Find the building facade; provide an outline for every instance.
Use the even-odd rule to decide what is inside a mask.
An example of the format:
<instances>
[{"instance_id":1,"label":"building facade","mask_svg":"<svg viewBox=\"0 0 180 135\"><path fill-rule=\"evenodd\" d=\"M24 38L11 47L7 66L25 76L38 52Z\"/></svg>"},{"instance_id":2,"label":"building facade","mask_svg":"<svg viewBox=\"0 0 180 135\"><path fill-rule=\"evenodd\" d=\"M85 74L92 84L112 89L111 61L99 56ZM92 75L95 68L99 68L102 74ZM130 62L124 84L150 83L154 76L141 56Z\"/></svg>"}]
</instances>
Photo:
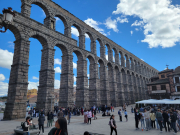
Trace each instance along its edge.
<instances>
[{"instance_id":1,"label":"building facade","mask_svg":"<svg viewBox=\"0 0 180 135\"><path fill-rule=\"evenodd\" d=\"M171 69L168 69L168 68L158 73L158 76L151 77L150 81L151 82L147 84L148 92L149 96L153 99L171 99L175 100L176 99L180 99L180 66L178 66L175 70Z\"/></svg>"}]
</instances>

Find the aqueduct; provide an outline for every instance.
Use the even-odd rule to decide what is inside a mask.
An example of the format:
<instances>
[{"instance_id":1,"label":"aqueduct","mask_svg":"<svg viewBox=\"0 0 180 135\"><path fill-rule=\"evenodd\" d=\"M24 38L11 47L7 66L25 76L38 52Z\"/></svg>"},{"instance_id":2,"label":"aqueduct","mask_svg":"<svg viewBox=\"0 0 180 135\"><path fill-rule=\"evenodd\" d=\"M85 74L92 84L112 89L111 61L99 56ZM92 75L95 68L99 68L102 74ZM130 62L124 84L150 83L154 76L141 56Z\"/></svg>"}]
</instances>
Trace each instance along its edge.
<instances>
[{"instance_id":1,"label":"aqueduct","mask_svg":"<svg viewBox=\"0 0 180 135\"><path fill-rule=\"evenodd\" d=\"M28 69L29 51L30 43L29 38L33 37L39 40L43 47L42 52L41 65L38 91L37 104L37 109L45 108L46 113L51 104L50 98L53 97L54 89L54 60L55 46L59 47L63 53L61 66L62 70L59 97L59 106L66 107L70 107L74 105L73 98L73 57L72 53L74 52L78 57L77 66L76 99L76 106L81 106L88 107L94 105L100 105L105 104L110 105L111 103L116 106L120 106L124 103L133 103L137 100L146 99L148 98L146 84L152 76L156 75L158 71L134 55L112 41L61 7L50 0L21 0L22 5L21 8L21 13L16 12L16 16L9 28L16 38L13 61L11 68L8 92L8 97L4 114L4 120L23 118L25 117L28 82ZM46 17L44 20L44 25L30 18L32 4L36 4L44 10ZM55 22L56 22L54 17L58 17L63 21L65 29L63 35L55 30ZM79 32L79 43L75 40L71 38L71 26L75 26ZM85 33L89 34L91 41L91 52L85 50ZM90 73L89 86L88 88L87 66L87 62L86 58L88 58L90 62ZM96 49L96 40L98 40L100 44L100 57L97 56ZM105 57L105 44L108 48L108 61ZM113 50L115 53L115 61L113 61ZM0 14L0 23L2 23L2 14Z\"/></svg>"}]
</instances>

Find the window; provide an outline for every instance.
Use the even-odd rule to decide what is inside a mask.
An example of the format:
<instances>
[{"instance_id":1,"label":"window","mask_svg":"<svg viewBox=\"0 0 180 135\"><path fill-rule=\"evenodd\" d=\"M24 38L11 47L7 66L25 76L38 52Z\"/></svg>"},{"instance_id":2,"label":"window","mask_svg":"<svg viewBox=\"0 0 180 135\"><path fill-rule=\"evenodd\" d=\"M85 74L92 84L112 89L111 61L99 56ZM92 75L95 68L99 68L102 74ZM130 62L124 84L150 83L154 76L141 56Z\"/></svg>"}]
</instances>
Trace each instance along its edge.
<instances>
[{"instance_id":1,"label":"window","mask_svg":"<svg viewBox=\"0 0 180 135\"><path fill-rule=\"evenodd\" d=\"M152 86L152 90L157 90L156 87L157 86Z\"/></svg>"},{"instance_id":2,"label":"window","mask_svg":"<svg viewBox=\"0 0 180 135\"><path fill-rule=\"evenodd\" d=\"M175 83L179 83L179 77L175 77Z\"/></svg>"},{"instance_id":3,"label":"window","mask_svg":"<svg viewBox=\"0 0 180 135\"><path fill-rule=\"evenodd\" d=\"M180 86L177 86L177 92L180 92Z\"/></svg>"},{"instance_id":4,"label":"window","mask_svg":"<svg viewBox=\"0 0 180 135\"><path fill-rule=\"evenodd\" d=\"M166 90L166 85L161 85L161 90Z\"/></svg>"},{"instance_id":5,"label":"window","mask_svg":"<svg viewBox=\"0 0 180 135\"><path fill-rule=\"evenodd\" d=\"M165 78L165 75L161 75L161 78Z\"/></svg>"}]
</instances>

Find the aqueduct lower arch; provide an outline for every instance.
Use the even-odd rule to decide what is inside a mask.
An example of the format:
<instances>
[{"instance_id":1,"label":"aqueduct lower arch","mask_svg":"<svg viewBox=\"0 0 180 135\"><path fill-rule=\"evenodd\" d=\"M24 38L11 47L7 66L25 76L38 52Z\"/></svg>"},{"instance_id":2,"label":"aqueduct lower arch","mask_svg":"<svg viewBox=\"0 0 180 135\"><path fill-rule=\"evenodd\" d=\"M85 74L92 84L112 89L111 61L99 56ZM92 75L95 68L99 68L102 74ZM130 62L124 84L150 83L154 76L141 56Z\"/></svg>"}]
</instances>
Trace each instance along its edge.
<instances>
[{"instance_id":1,"label":"aqueduct lower arch","mask_svg":"<svg viewBox=\"0 0 180 135\"><path fill-rule=\"evenodd\" d=\"M42 55L38 92L37 103L37 108L40 109L44 108L46 112L47 112L51 105L51 99L54 95L54 53L55 51L54 46L58 47L63 51L62 62L62 67L59 102L59 105L63 107L72 107L74 103L71 97L76 96L76 106L83 106L87 108L93 105L99 105L104 104L118 106L124 103L134 103L134 101L148 98L146 91L147 89L145 84L151 76L156 75L158 71L137 57L92 28L55 3L49 0L21 0L22 4L21 9L21 13L16 12L16 16L9 28L14 34L16 38L13 62L11 69L8 92L8 97L4 116L4 120L23 118L25 117L28 82L28 68L30 37L37 38L43 46ZM45 11L46 17L43 25L30 18L31 8L31 4L37 4ZM76 95L73 95L73 67L72 63L73 57L73 52L77 55L78 59L77 64L77 82ZM54 16L60 17L65 23L64 35L56 31L55 30L55 23ZM81 32L79 38L79 46L78 48L77 41L71 38L71 25L77 26L80 32ZM85 51L85 33L89 33L93 38L91 38L91 52ZM87 65L86 57L90 60L90 85L88 88ZM96 48L96 39L100 44L100 57L97 57ZM108 60L106 60L105 53L105 45L108 45ZM112 49L115 49L115 62L113 62L113 56ZM2 23L2 14L0 14L0 23ZM122 58L119 58L120 54ZM124 59L126 56L126 62ZM98 65L99 62L100 68Z\"/></svg>"}]
</instances>

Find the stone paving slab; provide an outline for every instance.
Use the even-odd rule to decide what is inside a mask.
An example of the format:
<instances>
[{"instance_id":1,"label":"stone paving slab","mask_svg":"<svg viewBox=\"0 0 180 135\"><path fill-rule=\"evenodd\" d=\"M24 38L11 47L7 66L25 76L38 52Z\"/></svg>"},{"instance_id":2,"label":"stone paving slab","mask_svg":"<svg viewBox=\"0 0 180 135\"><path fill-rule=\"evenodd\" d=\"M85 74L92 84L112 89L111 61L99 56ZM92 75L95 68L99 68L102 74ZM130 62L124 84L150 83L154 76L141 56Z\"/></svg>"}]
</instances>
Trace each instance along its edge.
<instances>
[{"instance_id":1,"label":"stone paving slab","mask_svg":"<svg viewBox=\"0 0 180 135\"><path fill-rule=\"evenodd\" d=\"M101 114L97 114L97 120L93 120L92 118L91 124L84 124L83 121L83 116L72 116L71 122L69 126L68 124L68 134L71 135L83 135L84 132L87 131L94 133L98 133L100 135L109 135L110 133L110 128L108 124L109 120L110 117L102 117L102 115ZM117 129L118 135L173 135L173 133L172 131L167 133L166 132L160 133L160 131L155 129L149 130L151 131L146 131L136 130L135 128L134 113L133 115L130 111L130 106L127 107L128 115L128 122L125 121L125 118L123 114L123 122L120 122L119 119L118 114L118 110L120 107L115 108L115 112L111 113L115 115L115 119L117 124ZM12 121L0 121L0 135L11 135L13 134L13 130L16 126L20 125L20 121L25 121L23 120L14 120ZM45 121L45 134L43 135L47 135L51 128L47 128L46 125L47 125ZM33 123L37 123L37 118L33 118ZM178 132L177 135L180 135L180 132ZM54 121L53 123L53 128L54 126Z\"/></svg>"}]
</instances>

